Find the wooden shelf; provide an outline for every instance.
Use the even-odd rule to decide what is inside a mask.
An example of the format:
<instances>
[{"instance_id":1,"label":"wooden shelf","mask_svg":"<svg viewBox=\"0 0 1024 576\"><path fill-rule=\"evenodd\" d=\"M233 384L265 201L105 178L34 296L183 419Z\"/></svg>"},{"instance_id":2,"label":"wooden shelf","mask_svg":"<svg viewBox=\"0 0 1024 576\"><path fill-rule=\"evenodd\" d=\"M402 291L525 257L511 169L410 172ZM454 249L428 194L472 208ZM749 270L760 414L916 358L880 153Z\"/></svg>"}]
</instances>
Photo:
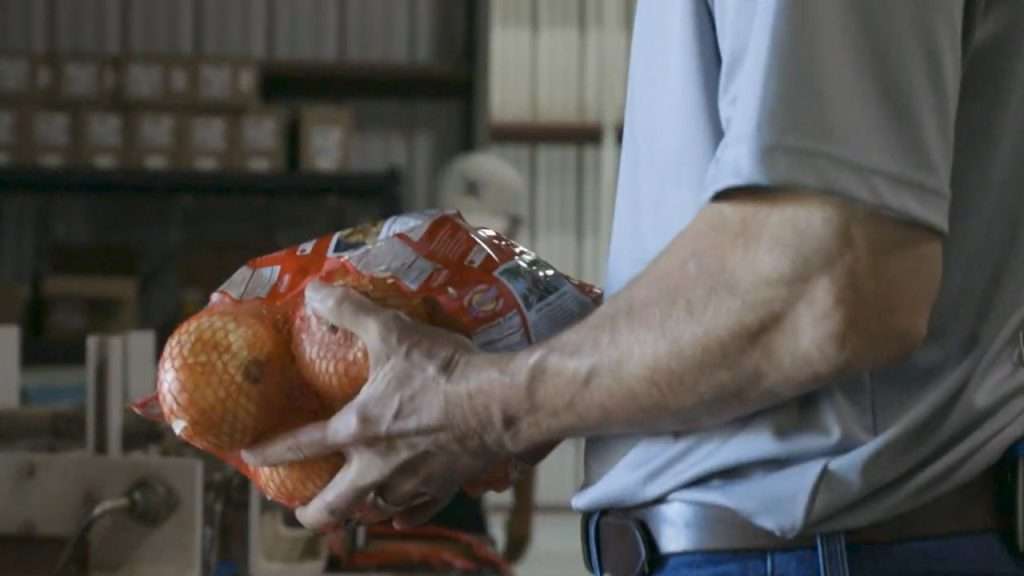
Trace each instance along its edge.
<instances>
[{"instance_id":1,"label":"wooden shelf","mask_svg":"<svg viewBox=\"0 0 1024 576\"><path fill-rule=\"evenodd\" d=\"M572 143L583 144L600 142L602 130L601 125L597 123L581 122L491 122L490 127L490 141L496 142L541 143ZM622 140L622 130L621 125L618 130L618 140Z\"/></svg>"},{"instance_id":2,"label":"wooden shelf","mask_svg":"<svg viewBox=\"0 0 1024 576\"><path fill-rule=\"evenodd\" d=\"M572 143L596 143L600 141L601 133L601 127L598 123L572 122L495 122L490 125L490 137L493 142L549 142Z\"/></svg>"},{"instance_id":3,"label":"wooden shelf","mask_svg":"<svg viewBox=\"0 0 1024 576\"><path fill-rule=\"evenodd\" d=\"M362 97L373 98L417 99L422 98L461 98L469 95L472 89L470 75L464 70L453 66L437 65L372 63L328 64L300 62L276 62L263 65L262 71L262 93L266 101L287 100L333 100Z\"/></svg>"},{"instance_id":4,"label":"wooden shelf","mask_svg":"<svg viewBox=\"0 0 1024 576\"><path fill-rule=\"evenodd\" d=\"M32 340L25 337L22 346L22 366L61 366L84 365L85 361L85 345L84 338L80 341L54 341L50 340L40 341Z\"/></svg>"},{"instance_id":5,"label":"wooden shelf","mask_svg":"<svg viewBox=\"0 0 1024 576\"><path fill-rule=\"evenodd\" d=\"M0 169L0 195L7 192L58 193L78 193L107 195L144 193L149 194L211 196L288 196L331 195L379 199L394 211L398 210L400 176L394 171L340 174L336 175L304 174L281 174L267 175L244 173L209 173L180 171L166 172L126 171L103 171L84 169L70 169L50 170L33 168Z\"/></svg>"}]
</instances>

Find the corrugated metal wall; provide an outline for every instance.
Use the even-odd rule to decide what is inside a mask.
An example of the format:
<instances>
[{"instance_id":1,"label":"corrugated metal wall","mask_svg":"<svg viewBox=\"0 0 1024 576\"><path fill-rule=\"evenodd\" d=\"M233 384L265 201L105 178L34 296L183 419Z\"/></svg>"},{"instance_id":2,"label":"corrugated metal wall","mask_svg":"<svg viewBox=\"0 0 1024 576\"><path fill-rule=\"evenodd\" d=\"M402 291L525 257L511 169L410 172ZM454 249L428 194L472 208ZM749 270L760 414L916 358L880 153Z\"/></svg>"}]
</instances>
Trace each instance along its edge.
<instances>
[{"instance_id":1,"label":"corrugated metal wall","mask_svg":"<svg viewBox=\"0 0 1024 576\"><path fill-rule=\"evenodd\" d=\"M492 0L489 27L489 116L492 123L524 123L541 129L563 125L588 127L596 131L617 132L623 118L629 40L635 2L623 0ZM615 187L605 185L602 175L609 171L613 179L618 160L617 148L606 157L595 143L570 144L547 142L542 137L535 143L502 144L495 150L523 165L531 190L529 214L532 227L529 241L536 251L561 269L594 283L603 283Z\"/></svg>"},{"instance_id":2,"label":"corrugated metal wall","mask_svg":"<svg viewBox=\"0 0 1024 576\"><path fill-rule=\"evenodd\" d=\"M4 0L0 5L0 49L35 53L39 54L48 51L50 34L48 14L48 3L37 0Z\"/></svg>"},{"instance_id":3,"label":"corrugated metal wall","mask_svg":"<svg viewBox=\"0 0 1024 576\"><path fill-rule=\"evenodd\" d=\"M270 4L269 0L201 0L198 7L199 29L197 36L197 47L200 54L228 57L244 57L256 59L265 59L268 53L269 39L268 27L272 16L268 13Z\"/></svg>"},{"instance_id":4,"label":"corrugated metal wall","mask_svg":"<svg viewBox=\"0 0 1024 576\"><path fill-rule=\"evenodd\" d=\"M0 51L101 54L211 55L279 60L407 62L451 61L464 53L464 0L0 0Z\"/></svg>"}]
</instances>

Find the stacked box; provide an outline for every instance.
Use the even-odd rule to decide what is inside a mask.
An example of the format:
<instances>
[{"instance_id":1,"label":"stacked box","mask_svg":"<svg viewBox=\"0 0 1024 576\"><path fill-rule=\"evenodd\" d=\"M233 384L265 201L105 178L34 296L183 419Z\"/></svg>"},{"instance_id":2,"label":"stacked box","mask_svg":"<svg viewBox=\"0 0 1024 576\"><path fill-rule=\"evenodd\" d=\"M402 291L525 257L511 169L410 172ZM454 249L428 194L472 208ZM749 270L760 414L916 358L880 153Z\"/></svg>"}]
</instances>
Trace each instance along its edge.
<instances>
[{"instance_id":1,"label":"stacked box","mask_svg":"<svg viewBox=\"0 0 1024 576\"><path fill-rule=\"evenodd\" d=\"M24 161L23 148L21 144L24 140L25 128L24 115L18 108L7 106L0 106L0 169L20 164Z\"/></svg>"},{"instance_id":2,"label":"stacked box","mask_svg":"<svg viewBox=\"0 0 1024 576\"><path fill-rule=\"evenodd\" d=\"M126 143L126 122L123 114L109 110L89 109L80 113L78 133L80 137L81 163L91 168L101 170L112 170L121 168L125 165Z\"/></svg>"},{"instance_id":3,"label":"stacked box","mask_svg":"<svg viewBox=\"0 0 1024 576\"><path fill-rule=\"evenodd\" d=\"M154 61L130 61L125 63L122 69L122 77L121 96L124 101L136 103L160 103L165 97L167 92L166 69L161 63Z\"/></svg>"},{"instance_id":4,"label":"stacked box","mask_svg":"<svg viewBox=\"0 0 1024 576\"><path fill-rule=\"evenodd\" d=\"M245 61L215 60L201 60L196 65L196 99L200 104L230 107L249 107L259 100L259 75L257 66L253 62Z\"/></svg>"},{"instance_id":5,"label":"stacked box","mask_svg":"<svg viewBox=\"0 0 1024 576\"><path fill-rule=\"evenodd\" d=\"M171 104L178 105L190 105L196 100L197 80L195 66L189 59L167 59L165 63L166 69L166 101Z\"/></svg>"},{"instance_id":6,"label":"stacked box","mask_svg":"<svg viewBox=\"0 0 1024 576\"><path fill-rule=\"evenodd\" d=\"M353 123L351 110L343 108L315 106L303 108L299 115L300 145L300 169L307 172L328 173L337 173L346 170Z\"/></svg>"},{"instance_id":7,"label":"stacked box","mask_svg":"<svg viewBox=\"0 0 1024 576\"><path fill-rule=\"evenodd\" d=\"M55 100L58 94L59 83L58 78L56 61L48 57L33 57L31 60L31 79L32 83L30 96L33 102L51 102Z\"/></svg>"},{"instance_id":8,"label":"stacked box","mask_svg":"<svg viewBox=\"0 0 1024 576\"><path fill-rule=\"evenodd\" d=\"M39 297L43 303L44 312L41 324L43 338L50 341L80 341L90 333L123 331L137 327L139 282L136 277L111 275L73 275L53 274L42 279L39 289Z\"/></svg>"},{"instance_id":9,"label":"stacked box","mask_svg":"<svg viewBox=\"0 0 1024 576\"><path fill-rule=\"evenodd\" d=\"M154 171L171 170L179 167L182 128L180 118L175 114L164 111L144 111L131 114L128 121L128 136L129 148L126 160L130 166L140 169Z\"/></svg>"},{"instance_id":10,"label":"stacked box","mask_svg":"<svg viewBox=\"0 0 1024 576\"><path fill-rule=\"evenodd\" d=\"M244 172L265 173L284 172L286 168L286 116L280 112L268 110L243 114L239 120L239 166Z\"/></svg>"},{"instance_id":11,"label":"stacked box","mask_svg":"<svg viewBox=\"0 0 1024 576\"><path fill-rule=\"evenodd\" d=\"M75 155L74 147L76 142L72 113L68 110L52 109L47 108L32 110L29 114L29 152L31 164L43 168L54 169L66 167L73 162Z\"/></svg>"},{"instance_id":12,"label":"stacked box","mask_svg":"<svg viewBox=\"0 0 1024 576\"><path fill-rule=\"evenodd\" d=\"M32 63L29 57L16 55L0 55L0 98L10 101L30 100L32 84Z\"/></svg>"},{"instance_id":13,"label":"stacked box","mask_svg":"<svg viewBox=\"0 0 1024 576\"><path fill-rule=\"evenodd\" d=\"M58 79L58 93L61 100L66 102L99 104L109 102L114 96L117 90L118 82L118 71L112 62L106 59L98 58L80 58L76 57L61 61L58 65L59 74Z\"/></svg>"},{"instance_id":14,"label":"stacked box","mask_svg":"<svg viewBox=\"0 0 1024 576\"><path fill-rule=\"evenodd\" d=\"M198 114L188 118L186 127L185 150L185 163L187 169L206 172L231 170L235 168L236 144L235 131L237 127L233 118L222 114Z\"/></svg>"}]
</instances>

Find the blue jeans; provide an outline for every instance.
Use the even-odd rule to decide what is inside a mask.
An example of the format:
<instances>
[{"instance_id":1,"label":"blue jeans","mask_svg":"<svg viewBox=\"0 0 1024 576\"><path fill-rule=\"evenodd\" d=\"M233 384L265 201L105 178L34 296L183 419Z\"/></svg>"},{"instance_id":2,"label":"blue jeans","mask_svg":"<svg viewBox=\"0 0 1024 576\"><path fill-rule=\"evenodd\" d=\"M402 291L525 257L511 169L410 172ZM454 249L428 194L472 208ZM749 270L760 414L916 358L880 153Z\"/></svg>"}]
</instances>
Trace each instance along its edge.
<instances>
[{"instance_id":1,"label":"blue jeans","mask_svg":"<svg viewBox=\"0 0 1024 576\"><path fill-rule=\"evenodd\" d=\"M977 576L1024 575L1024 561L1012 556L1000 536L992 533L973 534L924 539L888 544L845 544L845 572L833 562L827 576L835 574L842 576ZM749 552L685 553L666 556L653 569L652 576L825 576L820 569L819 547L766 552Z\"/></svg>"}]
</instances>

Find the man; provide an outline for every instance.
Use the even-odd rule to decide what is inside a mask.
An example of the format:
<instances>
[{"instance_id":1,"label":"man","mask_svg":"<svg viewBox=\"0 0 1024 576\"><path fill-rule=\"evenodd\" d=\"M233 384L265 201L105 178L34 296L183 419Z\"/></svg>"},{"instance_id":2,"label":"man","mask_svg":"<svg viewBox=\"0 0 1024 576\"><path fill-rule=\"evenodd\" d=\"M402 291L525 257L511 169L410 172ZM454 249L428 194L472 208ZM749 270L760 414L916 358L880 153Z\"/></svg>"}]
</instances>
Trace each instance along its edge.
<instances>
[{"instance_id":1,"label":"man","mask_svg":"<svg viewBox=\"0 0 1024 576\"><path fill-rule=\"evenodd\" d=\"M463 481L504 457L519 457L569 436L588 436L585 485L573 503L586 514L587 558L594 572L616 574L912 574L1024 574L1024 567L1003 544L1006 522L992 502L995 462L1024 432L1024 371L1015 362L1024 314L1024 20L1024 4L1017 0L641 1L636 16L620 177L607 287L611 296L600 310L560 336L518 354L475 354L464 340L379 309L354 294L317 285L309 290L309 305L324 318L354 330L369 343L372 379L357 400L331 420L275 441L248 456L265 462L342 449L352 460L299 517L313 527L341 518L367 500L401 526L426 520Z\"/></svg>"}]
</instances>

